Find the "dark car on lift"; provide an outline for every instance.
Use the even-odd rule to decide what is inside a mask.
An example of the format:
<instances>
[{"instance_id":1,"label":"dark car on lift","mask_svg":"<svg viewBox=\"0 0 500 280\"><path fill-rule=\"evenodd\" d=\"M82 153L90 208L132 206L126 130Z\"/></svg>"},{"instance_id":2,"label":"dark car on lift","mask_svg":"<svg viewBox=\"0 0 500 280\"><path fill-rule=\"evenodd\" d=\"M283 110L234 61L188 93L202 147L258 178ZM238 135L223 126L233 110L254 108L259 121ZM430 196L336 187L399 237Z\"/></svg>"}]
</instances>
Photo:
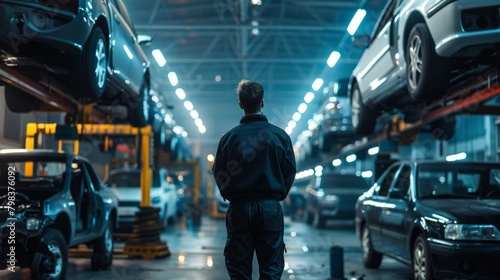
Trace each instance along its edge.
<instances>
[{"instance_id":1,"label":"dark car on lift","mask_svg":"<svg viewBox=\"0 0 500 280\"><path fill-rule=\"evenodd\" d=\"M368 268L379 268L384 254L411 266L414 273L414 279L498 279L498 261L500 257L500 163L479 162L415 161L411 162L399 161L390 166L380 177L367 192L360 196L356 204L356 216L355 223L357 235L360 236L364 266Z\"/></svg>"},{"instance_id":2,"label":"dark car on lift","mask_svg":"<svg viewBox=\"0 0 500 280\"><path fill-rule=\"evenodd\" d=\"M0 269L9 269L15 266L30 268L32 279L65 279L68 268L68 248L84 244L93 249L91 257L91 267L95 270L104 270L112 264L113 256L113 233L116 223L118 200L114 192L102 184L90 163L87 159L73 154L48 150L15 150L0 150L0 228ZM15 226L11 226L14 220Z\"/></svg>"},{"instance_id":3,"label":"dark car on lift","mask_svg":"<svg viewBox=\"0 0 500 280\"><path fill-rule=\"evenodd\" d=\"M307 224L312 224L318 228L324 228L329 220L333 219L338 220L354 220L354 207L358 197L369 188L366 179L354 174L345 174L333 171L327 171L312 177L305 190L305 201L304 218Z\"/></svg>"},{"instance_id":4,"label":"dark car on lift","mask_svg":"<svg viewBox=\"0 0 500 280\"><path fill-rule=\"evenodd\" d=\"M498 47L500 32L500 25L497 0L464 0L458 1L424 0L416 1L388 0L370 36L362 35L354 37L354 44L365 49L351 75L349 87L354 132L361 135L370 135L375 129L377 117L384 112L391 113L396 110L402 112L407 123L417 121L422 113L421 104L428 101L437 100L445 95L450 85L465 81L470 74L484 67L498 63ZM441 129L447 133L432 133L433 137L441 139L450 138L454 132L455 121L446 121L438 120L430 125L432 129Z\"/></svg>"},{"instance_id":5,"label":"dark car on lift","mask_svg":"<svg viewBox=\"0 0 500 280\"><path fill-rule=\"evenodd\" d=\"M313 132L312 141L318 144L318 150L324 153L334 153L339 151L344 146L352 142L356 139L352 125L350 105L348 97L348 79L341 79L329 84L324 94L322 103L318 111L318 115L320 116L320 122L317 128L318 132Z\"/></svg>"},{"instance_id":6,"label":"dark car on lift","mask_svg":"<svg viewBox=\"0 0 500 280\"><path fill-rule=\"evenodd\" d=\"M32 79L51 85L46 79L52 79L66 86L77 99L85 99L105 105L125 105L128 109L128 118L131 125L141 127L147 124L149 115L150 63L140 45L151 41L150 37L136 35L131 17L123 0L39 1L32 0L22 1L0 0L0 60L8 66L15 67ZM23 113L39 109L40 101L34 97L7 84L6 103L13 112Z\"/></svg>"}]
</instances>

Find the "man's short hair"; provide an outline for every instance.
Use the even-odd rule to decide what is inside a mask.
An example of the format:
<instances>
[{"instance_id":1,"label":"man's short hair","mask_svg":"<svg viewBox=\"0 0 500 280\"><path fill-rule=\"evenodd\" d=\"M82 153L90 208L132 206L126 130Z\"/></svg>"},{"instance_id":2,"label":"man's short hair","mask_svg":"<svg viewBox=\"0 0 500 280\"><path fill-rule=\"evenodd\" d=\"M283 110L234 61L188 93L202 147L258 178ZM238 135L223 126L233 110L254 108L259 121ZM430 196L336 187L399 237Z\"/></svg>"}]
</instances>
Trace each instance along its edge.
<instances>
[{"instance_id":1,"label":"man's short hair","mask_svg":"<svg viewBox=\"0 0 500 280\"><path fill-rule=\"evenodd\" d=\"M254 113L260 111L261 107L260 108L264 95L264 90L262 85L256 82L247 80L242 80L239 84L237 89L237 93L240 101L244 109L248 113Z\"/></svg>"}]
</instances>

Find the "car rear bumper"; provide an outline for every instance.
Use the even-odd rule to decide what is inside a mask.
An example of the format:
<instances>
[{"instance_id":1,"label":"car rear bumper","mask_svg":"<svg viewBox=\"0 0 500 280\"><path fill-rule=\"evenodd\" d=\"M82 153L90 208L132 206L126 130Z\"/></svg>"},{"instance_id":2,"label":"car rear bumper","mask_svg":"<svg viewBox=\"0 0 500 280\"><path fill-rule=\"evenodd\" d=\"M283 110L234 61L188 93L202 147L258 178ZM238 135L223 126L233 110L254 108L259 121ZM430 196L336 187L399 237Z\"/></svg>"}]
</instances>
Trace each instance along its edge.
<instances>
[{"instance_id":1,"label":"car rear bumper","mask_svg":"<svg viewBox=\"0 0 500 280\"><path fill-rule=\"evenodd\" d=\"M498 261L500 258L500 243L457 242L429 239L428 241L434 266L435 276L439 278L468 279L495 279L498 275Z\"/></svg>"},{"instance_id":2,"label":"car rear bumper","mask_svg":"<svg viewBox=\"0 0 500 280\"><path fill-rule=\"evenodd\" d=\"M486 0L482 1L470 0L453 1L434 14L429 13L428 24L433 38L435 42L437 54L444 57L458 56L471 57L477 56L481 50L491 48L491 45L497 44L500 31L498 10L500 6L497 0ZM488 23L477 24L480 18L484 22ZM489 13L496 10L496 13Z\"/></svg>"}]
</instances>

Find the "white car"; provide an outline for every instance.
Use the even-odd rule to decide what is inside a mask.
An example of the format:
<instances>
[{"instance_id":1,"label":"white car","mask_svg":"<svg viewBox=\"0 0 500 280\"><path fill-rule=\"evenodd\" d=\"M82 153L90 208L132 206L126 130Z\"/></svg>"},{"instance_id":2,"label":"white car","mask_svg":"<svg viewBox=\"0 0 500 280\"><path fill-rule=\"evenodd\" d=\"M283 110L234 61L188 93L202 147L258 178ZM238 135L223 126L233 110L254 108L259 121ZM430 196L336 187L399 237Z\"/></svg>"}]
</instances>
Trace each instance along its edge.
<instances>
[{"instance_id":1,"label":"white car","mask_svg":"<svg viewBox=\"0 0 500 280\"><path fill-rule=\"evenodd\" d=\"M124 168L111 171L106 181L107 186L114 190L118 197L119 202L118 213L118 218L122 220L133 217L139 209L141 199L140 178L140 170ZM150 189L151 207L156 207L160 208L160 218L166 226L174 223L176 215L177 193L175 185L167 181L168 171L162 167L161 169L152 171L152 185Z\"/></svg>"},{"instance_id":2,"label":"white car","mask_svg":"<svg viewBox=\"0 0 500 280\"><path fill-rule=\"evenodd\" d=\"M360 135L370 135L375 127L377 116L383 111L390 111L397 109L403 112L407 121L417 120L420 112L413 103L438 99L446 93L451 81L459 82L466 72L480 65L489 65L497 62L500 33L499 0L462 0L458 1L426 0L413 1L407 0L389 0L381 14L371 36L355 36L354 45L366 48L351 76L349 86L349 94L351 102L352 120L354 131Z\"/></svg>"}]
</instances>

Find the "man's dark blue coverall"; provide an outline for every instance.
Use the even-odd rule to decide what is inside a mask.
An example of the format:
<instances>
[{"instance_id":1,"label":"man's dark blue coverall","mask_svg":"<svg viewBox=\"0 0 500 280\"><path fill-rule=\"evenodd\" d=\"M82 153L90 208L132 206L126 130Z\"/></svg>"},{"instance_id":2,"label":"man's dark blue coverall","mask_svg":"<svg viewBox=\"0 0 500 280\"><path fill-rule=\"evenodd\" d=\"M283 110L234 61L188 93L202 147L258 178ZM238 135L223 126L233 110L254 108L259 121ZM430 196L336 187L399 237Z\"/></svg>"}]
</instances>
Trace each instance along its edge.
<instances>
[{"instance_id":1,"label":"man's dark blue coverall","mask_svg":"<svg viewBox=\"0 0 500 280\"><path fill-rule=\"evenodd\" d=\"M213 168L214 176L222 196L230 201L226 217L227 240L224 252L227 269L231 279L251 279L253 255L255 251L259 265L260 279L280 279L284 268L284 255L285 245L283 239L284 227L283 214L279 201L286 197L293 183L296 172L296 166L292 143L285 131L269 123L264 115L258 114L253 114L242 117L240 124L223 135L219 143Z\"/></svg>"}]
</instances>

